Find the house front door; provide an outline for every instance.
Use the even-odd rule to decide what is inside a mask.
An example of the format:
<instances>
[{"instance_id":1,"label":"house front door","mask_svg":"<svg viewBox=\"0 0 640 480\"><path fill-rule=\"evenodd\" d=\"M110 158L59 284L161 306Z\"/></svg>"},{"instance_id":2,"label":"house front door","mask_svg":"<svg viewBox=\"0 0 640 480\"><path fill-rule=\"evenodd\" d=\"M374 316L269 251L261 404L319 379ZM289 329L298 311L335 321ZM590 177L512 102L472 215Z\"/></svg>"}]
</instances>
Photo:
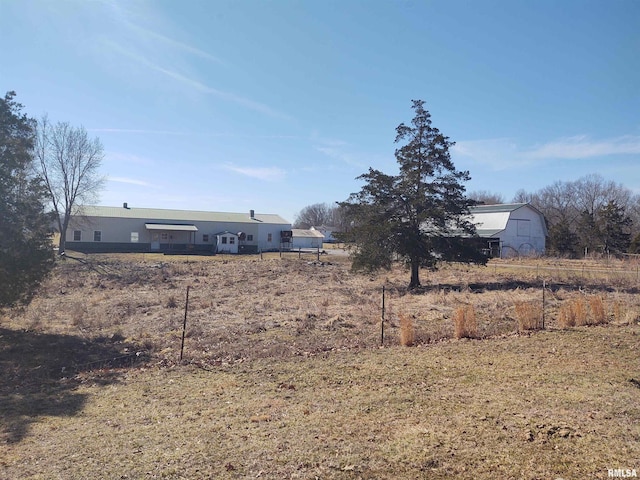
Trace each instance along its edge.
<instances>
[{"instance_id":1,"label":"house front door","mask_svg":"<svg viewBox=\"0 0 640 480\"><path fill-rule=\"evenodd\" d=\"M155 250L156 251L160 249L160 237L159 233L153 233L152 236L151 246L151 250Z\"/></svg>"}]
</instances>

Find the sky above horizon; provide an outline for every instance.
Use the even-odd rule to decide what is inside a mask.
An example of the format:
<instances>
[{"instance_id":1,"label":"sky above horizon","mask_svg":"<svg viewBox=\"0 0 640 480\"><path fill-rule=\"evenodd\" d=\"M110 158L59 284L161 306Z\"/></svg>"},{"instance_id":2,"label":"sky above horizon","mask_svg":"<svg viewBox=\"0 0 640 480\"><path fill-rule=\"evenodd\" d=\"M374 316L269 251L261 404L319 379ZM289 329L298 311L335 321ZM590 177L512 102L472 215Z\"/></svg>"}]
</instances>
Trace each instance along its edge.
<instances>
[{"instance_id":1,"label":"sky above horizon","mask_svg":"<svg viewBox=\"0 0 640 480\"><path fill-rule=\"evenodd\" d=\"M640 194L640 2L635 0L371 1L144 0L0 0L0 93L14 90L27 115L38 118L46 113L51 121L67 121L101 140L106 153L101 172L107 179L99 205L218 211L276 213L290 221L308 204L342 201L363 185L356 178L371 167L389 174L397 174L395 128L412 120L411 99L423 99L435 126L457 144L450 150L457 169L470 171L467 191L485 190L501 194L509 202L520 188L532 192L558 181L572 181L595 172Z\"/></svg>"}]
</instances>

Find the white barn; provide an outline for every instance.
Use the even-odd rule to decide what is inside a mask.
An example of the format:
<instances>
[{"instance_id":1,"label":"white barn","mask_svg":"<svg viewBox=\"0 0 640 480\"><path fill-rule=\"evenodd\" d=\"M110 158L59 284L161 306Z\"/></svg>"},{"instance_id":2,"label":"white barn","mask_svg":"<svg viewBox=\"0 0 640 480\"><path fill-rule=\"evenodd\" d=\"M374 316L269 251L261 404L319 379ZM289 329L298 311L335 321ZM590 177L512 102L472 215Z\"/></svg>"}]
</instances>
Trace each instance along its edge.
<instances>
[{"instance_id":1,"label":"white barn","mask_svg":"<svg viewBox=\"0 0 640 480\"><path fill-rule=\"evenodd\" d=\"M517 256L537 256L545 254L546 240L548 233L543 214L528 203L514 203L514 204L480 205L471 208L471 222L475 224L478 236L486 240L486 248L491 257L505 258Z\"/></svg>"},{"instance_id":2,"label":"white barn","mask_svg":"<svg viewBox=\"0 0 640 480\"><path fill-rule=\"evenodd\" d=\"M70 221L66 236L67 249L85 252L145 252L256 253L260 251L275 251L281 249L283 236L290 235L291 224L276 214L257 214L252 210L246 213L237 213L137 208L129 207L126 203L121 207L91 206L81 206Z\"/></svg>"}]
</instances>

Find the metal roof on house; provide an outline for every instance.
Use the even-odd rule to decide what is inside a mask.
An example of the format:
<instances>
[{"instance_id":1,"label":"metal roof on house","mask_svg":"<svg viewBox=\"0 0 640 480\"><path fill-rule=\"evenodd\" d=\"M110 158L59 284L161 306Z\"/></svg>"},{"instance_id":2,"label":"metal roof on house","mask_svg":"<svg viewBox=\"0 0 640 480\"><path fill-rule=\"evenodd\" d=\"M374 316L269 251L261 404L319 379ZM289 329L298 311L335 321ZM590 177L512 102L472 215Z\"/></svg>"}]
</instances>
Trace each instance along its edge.
<instances>
[{"instance_id":1,"label":"metal roof on house","mask_svg":"<svg viewBox=\"0 0 640 480\"><path fill-rule=\"evenodd\" d=\"M197 227L193 225L186 225L168 224L158 223L160 224L152 223L145 223L145 228L148 230L176 231L198 231Z\"/></svg>"},{"instance_id":2,"label":"metal roof on house","mask_svg":"<svg viewBox=\"0 0 640 480\"><path fill-rule=\"evenodd\" d=\"M292 229L292 236L298 238L324 238L324 236L320 231L314 230L308 229L310 230L304 229Z\"/></svg>"},{"instance_id":3,"label":"metal roof on house","mask_svg":"<svg viewBox=\"0 0 640 480\"><path fill-rule=\"evenodd\" d=\"M201 221L235 223L244 223L249 224L254 223L277 224L289 225L291 223L276 214L261 214L255 213L252 218L250 212L244 213L218 212L163 209L126 207L92 206L81 206L75 214L77 216L143 219L169 223L178 222L190 222Z\"/></svg>"}]
</instances>

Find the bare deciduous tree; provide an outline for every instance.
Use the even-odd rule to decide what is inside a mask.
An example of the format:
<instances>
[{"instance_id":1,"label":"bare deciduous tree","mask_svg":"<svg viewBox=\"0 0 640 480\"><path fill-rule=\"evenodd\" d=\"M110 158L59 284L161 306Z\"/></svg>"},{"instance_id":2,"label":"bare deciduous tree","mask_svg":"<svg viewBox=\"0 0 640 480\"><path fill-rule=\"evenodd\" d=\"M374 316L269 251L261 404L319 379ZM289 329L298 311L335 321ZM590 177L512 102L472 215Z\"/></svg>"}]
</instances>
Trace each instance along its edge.
<instances>
[{"instance_id":1,"label":"bare deciduous tree","mask_svg":"<svg viewBox=\"0 0 640 480\"><path fill-rule=\"evenodd\" d=\"M502 194L498 193L491 192L487 190L474 190L476 191L469 192L467 196L468 198L477 202L480 204L492 205L504 203L504 198Z\"/></svg>"},{"instance_id":2,"label":"bare deciduous tree","mask_svg":"<svg viewBox=\"0 0 640 480\"><path fill-rule=\"evenodd\" d=\"M315 203L304 208L298 213L294 222L294 228L301 228L306 229L315 226L327 225L331 223L333 219L332 208L325 203Z\"/></svg>"},{"instance_id":3,"label":"bare deciduous tree","mask_svg":"<svg viewBox=\"0 0 640 480\"><path fill-rule=\"evenodd\" d=\"M39 172L45 182L60 231L59 253L65 252L66 232L72 214L76 214L79 205L95 203L105 179L98 173L104 156L102 144L98 138L90 139L84 127L73 128L68 122L59 122L52 126L45 115L37 125L36 146L35 151Z\"/></svg>"},{"instance_id":4,"label":"bare deciduous tree","mask_svg":"<svg viewBox=\"0 0 640 480\"><path fill-rule=\"evenodd\" d=\"M591 174L570 182L558 181L534 193L528 193L522 190L517 193L513 201L528 201L543 213L549 225L550 239L549 251L574 255L578 252L611 250L603 236L609 228L613 228L616 223L605 218L608 211L610 217L620 218L619 223L625 228L625 234L638 232L640 216L640 197L621 184L607 180L598 174Z\"/></svg>"}]
</instances>

